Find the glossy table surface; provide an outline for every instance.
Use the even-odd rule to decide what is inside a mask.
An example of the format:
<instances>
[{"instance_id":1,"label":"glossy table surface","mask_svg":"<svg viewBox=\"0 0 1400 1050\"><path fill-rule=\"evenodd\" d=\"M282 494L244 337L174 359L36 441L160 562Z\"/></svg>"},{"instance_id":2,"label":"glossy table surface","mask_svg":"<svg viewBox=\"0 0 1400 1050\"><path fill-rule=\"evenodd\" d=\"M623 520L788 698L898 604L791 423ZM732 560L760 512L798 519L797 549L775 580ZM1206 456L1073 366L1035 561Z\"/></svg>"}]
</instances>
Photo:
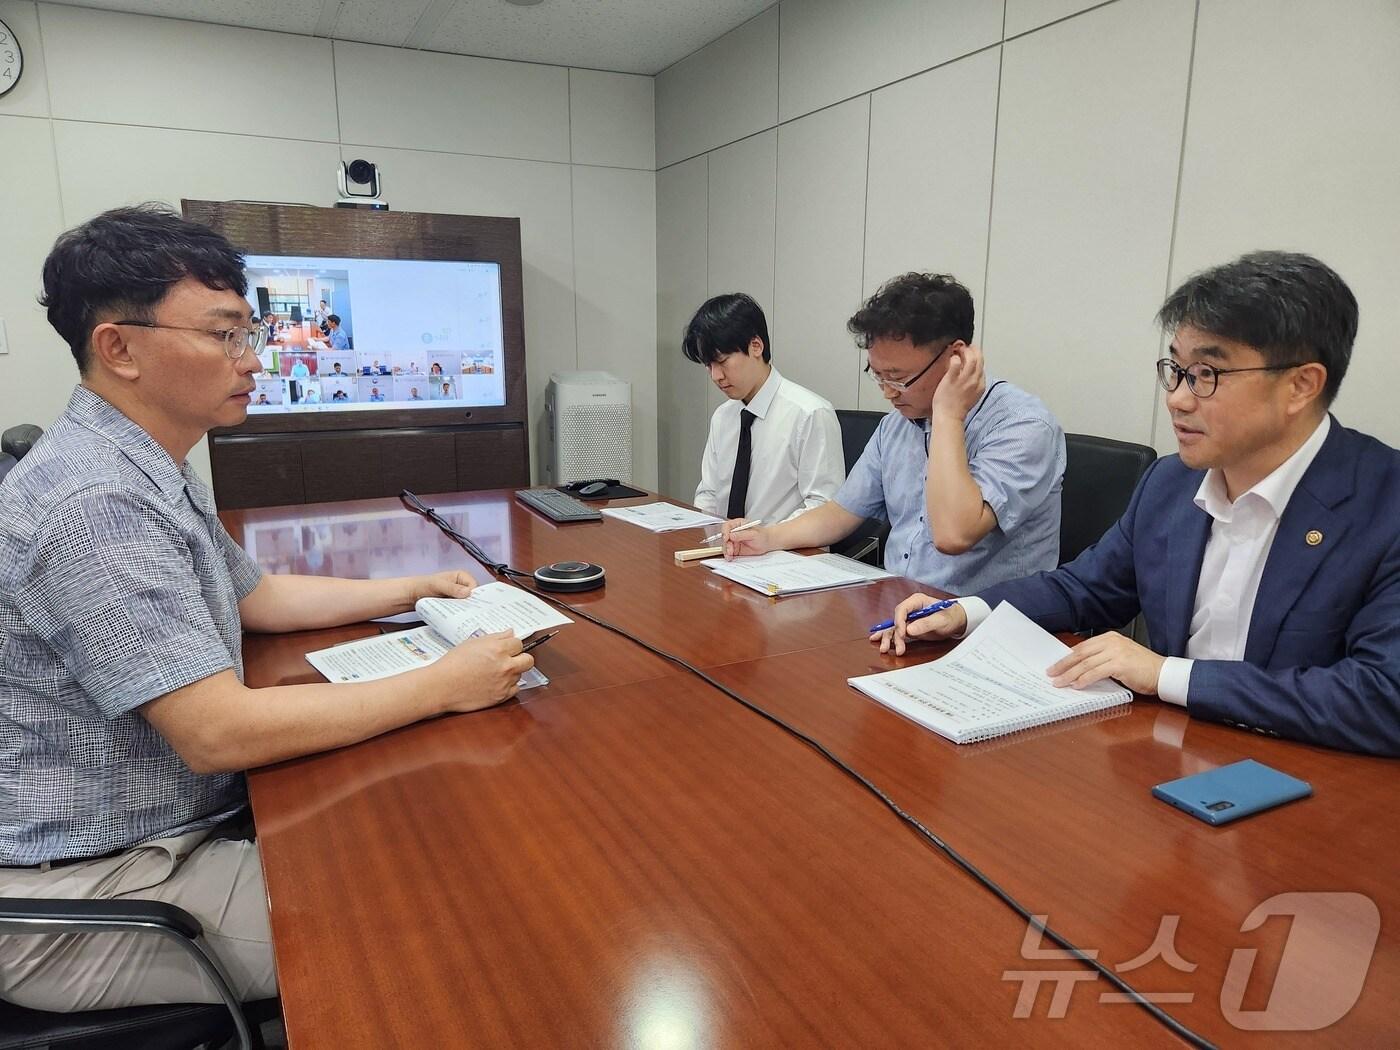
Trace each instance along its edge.
<instances>
[{"instance_id":1,"label":"glossy table surface","mask_svg":"<svg viewBox=\"0 0 1400 1050\"><path fill-rule=\"evenodd\" d=\"M1055 957L1019 916L815 750L670 662L581 619L535 654L551 683L497 709L418 724L357 746L253 772L249 779L268 887L284 1011L293 1048L471 1046L725 1047L989 1045L1182 1045L1180 1040L1079 962ZM923 645L902 660L878 654L864 632L912 588L902 580L773 600L671 558L701 533L654 534L618 521L557 526L497 492L427 498L490 554L520 568L581 556L607 566L608 587L566 600L689 662L832 750L1034 913L1205 1038L1223 1044L1395 1045L1400 978L1394 815L1400 808L1397 765L1279 741L1201 722L1156 701L978 745L956 747L853 691L847 677L937 657L945 648ZM389 499L224 513L225 524L267 570L372 577L459 567L489 577L435 528ZM1152 799L1151 785L1249 756L1312 782L1316 796L1229 827L1210 828ZM245 638L246 679L253 686L317 680L303 654L378 629L360 625L328 631ZM1029 971L1047 978L1031 1003Z\"/></svg>"}]
</instances>

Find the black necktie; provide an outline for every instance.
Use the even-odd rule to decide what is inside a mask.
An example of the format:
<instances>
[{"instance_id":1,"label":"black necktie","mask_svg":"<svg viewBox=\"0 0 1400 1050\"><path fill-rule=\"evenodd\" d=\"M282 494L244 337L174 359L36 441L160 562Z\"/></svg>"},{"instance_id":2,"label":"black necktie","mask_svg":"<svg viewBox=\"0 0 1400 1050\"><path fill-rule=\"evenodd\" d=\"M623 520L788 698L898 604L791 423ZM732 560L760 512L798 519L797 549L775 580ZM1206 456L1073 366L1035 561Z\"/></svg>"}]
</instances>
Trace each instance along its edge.
<instances>
[{"instance_id":1,"label":"black necktie","mask_svg":"<svg viewBox=\"0 0 1400 1050\"><path fill-rule=\"evenodd\" d=\"M741 415L741 426L738 447L730 489L727 513L728 519L744 517L751 467L751 428L756 415L747 409L743 409Z\"/></svg>"}]
</instances>

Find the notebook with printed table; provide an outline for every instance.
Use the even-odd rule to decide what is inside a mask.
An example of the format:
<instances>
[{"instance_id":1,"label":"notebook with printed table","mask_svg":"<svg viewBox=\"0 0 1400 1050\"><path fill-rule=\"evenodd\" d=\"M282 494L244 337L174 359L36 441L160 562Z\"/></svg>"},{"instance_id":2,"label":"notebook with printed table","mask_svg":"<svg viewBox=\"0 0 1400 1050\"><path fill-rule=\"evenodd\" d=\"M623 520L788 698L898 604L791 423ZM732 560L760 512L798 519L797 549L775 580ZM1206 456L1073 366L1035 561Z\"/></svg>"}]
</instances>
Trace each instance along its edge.
<instances>
[{"instance_id":1,"label":"notebook with printed table","mask_svg":"<svg viewBox=\"0 0 1400 1050\"><path fill-rule=\"evenodd\" d=\"M1111 680L1080 689L1054 687L1045 670L1068 653L1070 648L1004 601L967 637L945 656L918 666L848 679L849 684L877 701L958 744L985 740L1129 703L1133 698L1131 691Z\"/></svg>"},{"instance_id":2,"label":"notebook with printed table","mask_svg":"<svg viewBox=\"0 0 1400 1050\"><path fill-rule=\"evenodd\" d=\"M718 575L770 596L775 597L867 583L882 579L893 578L894 573L832 553L803 556L786 551L773 551L762 555L738 557L731 560L716 558L701 563Z\"/></svg>"},{"instance_id":3,"label":"notebook with printed table","mask_svg":"<svg viewBox=\"0 0 1400 1050\"><path fill-rule=\"evenodd\" d=\"M647 504L622 507L609 507L602 510L601 515L632 523L655 533L661 533L693 528L701 528L721 524L723 519L695 510L663 502L656 502Z\"/></svg>"}]
</instances>

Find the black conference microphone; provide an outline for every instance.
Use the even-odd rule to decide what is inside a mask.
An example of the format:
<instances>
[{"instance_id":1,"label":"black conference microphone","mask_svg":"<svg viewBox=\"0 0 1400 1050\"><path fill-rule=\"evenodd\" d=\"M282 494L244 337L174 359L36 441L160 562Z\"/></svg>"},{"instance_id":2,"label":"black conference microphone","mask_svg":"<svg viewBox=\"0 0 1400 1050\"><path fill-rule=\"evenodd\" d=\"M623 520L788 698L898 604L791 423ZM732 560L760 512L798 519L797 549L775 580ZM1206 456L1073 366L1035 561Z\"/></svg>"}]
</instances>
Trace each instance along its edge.
<instances>
[{"instance_id":1,"label":"black conference microphone","mask_svg":"<svg viewBox=\"0 0 1400 1050\"><path fill-rule=\"evenodd\" d=\"M533 575L537 585L542 589L556 592L579 592L592 590L603 586L605 582L605 571L603 567L592 563L577 561L566 561L549 564L536 569Z\"/></svg>"}]
</instances>

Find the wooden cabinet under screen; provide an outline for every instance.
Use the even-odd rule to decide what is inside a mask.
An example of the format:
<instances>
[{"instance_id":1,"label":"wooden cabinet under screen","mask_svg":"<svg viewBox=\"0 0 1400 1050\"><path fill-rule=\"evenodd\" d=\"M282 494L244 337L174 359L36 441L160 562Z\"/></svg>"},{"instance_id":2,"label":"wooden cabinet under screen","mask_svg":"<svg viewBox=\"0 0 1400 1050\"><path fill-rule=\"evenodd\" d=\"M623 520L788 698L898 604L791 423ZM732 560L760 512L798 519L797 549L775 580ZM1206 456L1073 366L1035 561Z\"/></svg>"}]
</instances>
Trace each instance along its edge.
<instances>
[{"instance_id":1,"label":"wooden cabinet under screen","mask_svg":"<svg viewBox=\"0 0 1400 1050\"><path fill-rule=\"evenodd\" d=\"M369 211L185 200L184 215L223 233L247 257L249 310L270 332L247 421L209 434L217 504L227 509L391 496L406 488L422 493L519 486L530 484L519 219L509 218Z\"/></svg>"}]
</instances>

